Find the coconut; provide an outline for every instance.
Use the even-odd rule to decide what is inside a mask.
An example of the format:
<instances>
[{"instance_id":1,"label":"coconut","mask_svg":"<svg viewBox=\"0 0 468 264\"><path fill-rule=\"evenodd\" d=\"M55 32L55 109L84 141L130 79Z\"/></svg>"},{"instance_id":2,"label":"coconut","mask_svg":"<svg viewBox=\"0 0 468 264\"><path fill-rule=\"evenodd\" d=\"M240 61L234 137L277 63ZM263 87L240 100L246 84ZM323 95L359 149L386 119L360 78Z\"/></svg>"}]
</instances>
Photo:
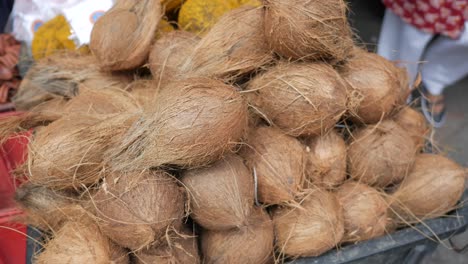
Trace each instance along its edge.
<instances>
[{"instance_id":1,"label":"coconut","mask_svg":"<svg viewBox=\"0 0 468 264\"><path fill-rule=\"evenodd\" d=\"M410 134L415 144L419 149L424 147L426 137L430 129L423 114L408 106L409 107L405 107L396 114L394 118L395 122Z\"/></svg>"},{"instance_id":2,"label":"coconut","mask_svg":"<svg viewBox=\"0 0 468 264\"><path fill-rule=\"evenodd\" d=\"M401 79L406 75L401 72L406 70L398 68L395 64L376 54L355 48L353 52L353 57L348 60L344 67L342 75L349 86L348 90L349 94L348 97L349 117L355 122L370 124L376 123L391 115L395 109L404 104L402 90L408 91L408 85Z\"/></svg>"},{"instance_id":3,"label":"coconut","mask_svg":"<svg viewBox=\"0 0 468 264\"><path fill-rule=\"evenodd\" d=\"M184 228L181 232L175 234L165 243L156 247L153 247L136 252L135 253L135 264L150 264L155 263L168 264L181 263L200 264L200 258L198 250L198 243L195 233L188 228Z\"/></svg>"},{"instance_id":4,"label":"coconut","mask_svg":"<svg viewBox=\"0 0 468 264\"><path fill-rule=\"evenodd\" d=\"M122 114L94 116L94 115L74 113L64 116L51 124L37 131L30 145L28 156L28 167L25 173L29 176L29 180L35 184L42 185L56 189L62 189L73 188L78 189L97 183L102 176L104 166L103 159L103 155L107 149L119 140L119 139L138 117L138 114Z\"/></svg>"},{"instance_id":5,"label":"coconut","mask_svg":"<svg viewBox=\"0 0 468 264\"><path fill-rule=\"evenodd\" d=\"M97 193L93 197L93 201L95 208L95 213L99 220L99 225L103 233L113 240L116 243L124 247L134 250L138 250L150 244L155 241L163 240L167 230L177 221L181 219L184 214L185 198L184 192L178 186L174 178L164 171L154 171L156 172L126 173L112 173L106 177L103 184Z\"/></svg>"},{"instance_id":6,"label":"coconut","mask_svg":"<svg viewBox=\"0 0 468 264\"><path fill-rule=\"evenodd\" d=\"M127 0L120 0L95 23L91 33L90 44L90 49L103 69L110 70L128 70L136 68L142 65L148 57L151 44L155 36L157 27L162 15L161 5L160 1L150 0L139 1Z\"/></svg>"},{"instance_id":7,"label":"coconut","mask_svg":"<svg viewBox=\"0 0 468 264\"><path fill-rule=\"evenodd\" d=\"M306 173L307 179L313 185L331 189L341 184L346 178L346 164L347 148L344 140L336 131L332 130L330 132L322 136L315 137L309 140L307 143L306 153L307 165Z\"/></svg>"},{"instance_id":8,"label":"coconut","mask_svg":"<svg viewBox=\"0 0 468 264\"><path fill-rule=\"evenodd\" d=\"M223 16L215 26L201 40L192 53L187 59L181 70L185 74L191 76L204 76L222 79L226 82L234 82L244 75L256 70L269 63L274 59L267 47L262 29L263 25L263 9L248 7L244 7L231 11Z\"/></svg>"},{"instance_id":9,"label":"coconut","mask_svg":"<svg viewBox=\"0 0 468 264\"><path fill-rule=\"evenodd\" d=\"M248 112L246 103L240 95L234 88L219 81L206 78L190 78L174 82L162 89L159 93L153 110L149 111L136 123L117 147L109 150L109 162L116 168L131 170L138 170L165 165L173 165L181 167L194 167L207 165L221 158L225 152L232 150L240 139L244 136L248 122Z\"/></svg>"},{"instance_id":10,"label":"coconut","mask_svg":"<svg viewBox=\"0 0 468 264\"><path fill-rule=\"evenodd\" d=\"M250 168L256 176L258 196L258 200L265 204L278 204L290 202L301 192L304 179L305 161L304 151L301 144L298 140L283 133L279 130L275 128L262 126L253 130L248 138L247 145L243 150L241 154Z\"/></svg>"},{"instance_id":11,"label":"coconut","mask_svg":"<svg viewBox=\"0 0 468 264\"><path fill-rule=\"evenodd\" d=\"M367 185L351 181L343 185L337 190L336 194L343 208L345 233L343 241L352 242L361 241L384 235L386 231L386 228L389 223L389 219L387 213L388 208L387 203L381 193Z\"/></svg>"},{"instance_id":12,"label":"coconut","mask_svg":"<svg viewBox=\"0 0 468 264\"><path fill-rule=\"evenodd\" d=\"M378 124L365 127L357 130L353 133L351 142L348 147L348 165L350 176L354 179L373 186L380 187L384 187L401 182L405 177L413 165L417 149L410 135L392 120L385 120Z\"/></svg>"},{"instance_id":13,"label":"coconut","mask_svg":"<svg viewBox=\"0 0 468 264\"><path fill-rule=\"evenodd\" d=\"M275 225L276 245L281 254L294 257L318 256L336 246L342 239L344 232L344 224L342 207L334 194L320 189L313 189L302 199L299 207L280 207L274 213L273 218Z\"/></svg>"},{"instance_id":14,"label":"coconut","mask_svg":"<svg viewBox=\"0 0 468 264\"><path fill-rule=\"evenodd\" d=\"M409 174L391 197L391 206L393 217L397 222L411 223L441 216L453 209L463 194L465 181L465 170L459 165L445 157L439 155L429 154L421 154L417 156L414 166Z\"/></svg>"},{"instance_id":15,"label":"coconut","mask_svg":"<svg viewBox=\"0 0 468 264\"><path fill-rule=\"evenodd\" d=\"M192 53L194 48L199 41L199 38L194 34L184 31L178 30L176 31L170 32L164 35L153 44L149 58L149 65L151 72L159 87L165 86L180 74L180 68Z\"/></svg>"},{"instance_id":16,"label":"coconut","mask_svg":"<svg viewBox=\"0 0 468 264\"><path fill-rule=\"evenodd\" d=\"M324 134L333 127L346 110L346 91L345 84L341 79L337 72L330 66L324 63L301 63L291 64L283 62L259 76L253 79L248 85L246 94L250 104L264 119L280 128L292 136Z\"/></svg>"},{"instance_id":17,"label":"coconut","mask_svg":"<svg viewBox=\"0 0 468 264\"><path fill-rule=\"evenodd\" d=\"M87 263L106 264L110 263L121 264L129 264L129 259L126 251L114 244L100 232L98 227L91 221L78 222L74 221L69 221L55 234L54 238L47 243L44 250L37 257L34 263L42 264L59 263Z\"/></svg>"},{"instance_id":18,"label":"coconut","mask_svg":"<svg viewBox=\"0 0 468 264\"><path fill-rule=\"evenodd\" d=\"M39 112L46 113L63 113L66 105L67 101L65 98L59 97L57 97L52 99L44 101L43 103L39 103L39 104L30 109L30 112L34 112L39 113Z\"/></svg>"},{"instance_id":19,"label":"coconut","mask_svg":"<svg viewBox=\"0 0 468 264\"><path fill-rule=\"evenodd\" d=\"M300 0L263 0L266 7L265 16L265 30L266 38L272 50L285 58L313 60L320 59L329 59L339 61L345 60L353 46L352 33L347 21L346 14L347 7L345 1L341 0L304 1Z\"/></svg>"},{"instance_id":20,"label":"coconut","mask_svg":"<svg viewBox=\"0 0 468 264\"><path fill-rule=\"evenodd\" d=\"M254 185L253 178L249 170L244 164L241 158L235 155L229 155L209 167L186 171L181 180L186 188L190 198L191 217L204 228L212 230L221 230L228 229L245 225L254 202Z\"/></svg>"},{"instance_id":21,"label":"coconut","mask_svg":"<svg viewBox=\"0 0 468 264\"><path fill-rule=\"evenodd\" d=\"M273 224L268 214L262 209L256 209L252 214L249 225L229 230L221 231L216 231L204 230L201 234L201 246L204 258L204 263L210 264L215 263L233 263L258 264L269 263L273 258L273 254L274 248L273 244L274 240Z\"/></svg>"},{"instance_id":22,"label":"coconut","mask_svg":"<svg viewBox=\"0 0 468 264\"><path fill-rule=\"evenodd\" d=\"M159 89L158 85L152 80L141 79L133 82L126 88L130 93L131 97L133 97L139 104L140 108L148 110L152 108L156 99Z\"/></svg>"}]
</instances>

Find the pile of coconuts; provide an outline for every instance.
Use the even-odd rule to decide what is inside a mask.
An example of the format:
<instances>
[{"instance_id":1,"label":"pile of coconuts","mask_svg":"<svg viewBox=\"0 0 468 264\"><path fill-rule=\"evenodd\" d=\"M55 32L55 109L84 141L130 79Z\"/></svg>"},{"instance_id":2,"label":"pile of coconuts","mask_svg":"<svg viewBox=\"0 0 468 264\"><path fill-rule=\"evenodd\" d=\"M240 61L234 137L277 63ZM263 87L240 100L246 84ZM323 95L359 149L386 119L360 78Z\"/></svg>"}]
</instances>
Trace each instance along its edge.
<instances>
[{"instance_id":1,"label":"pile of coconuts","mask_svg":"<svg viewBox=\"0 0 468 264\"><path fill-rule=\"evenodd\" d=\"M441 155L423 153L424 142L430 128L420 113L404 104L409 84L404 68L356 46L347 19L345 1L264 0L261 7L241 7L226 14L202 37L180 30L154 36L163 11L159 0L130 1L121 0L98 21L92 32L90 47L92 55L67 54L37 62L22 88L20 102L26 113L0 120L0 139L24 135L31 131L26 162L13 172L29 181L17 190L16 200L26 213L23 221L44 230L45 248L37 257L37 263L272 263L304 257L314 257L341 246L375 238L430 218L441 217L455 208L464 191L465 169ZM37 94L30 102L25 94Z\"/></svg>"}]
</instances>

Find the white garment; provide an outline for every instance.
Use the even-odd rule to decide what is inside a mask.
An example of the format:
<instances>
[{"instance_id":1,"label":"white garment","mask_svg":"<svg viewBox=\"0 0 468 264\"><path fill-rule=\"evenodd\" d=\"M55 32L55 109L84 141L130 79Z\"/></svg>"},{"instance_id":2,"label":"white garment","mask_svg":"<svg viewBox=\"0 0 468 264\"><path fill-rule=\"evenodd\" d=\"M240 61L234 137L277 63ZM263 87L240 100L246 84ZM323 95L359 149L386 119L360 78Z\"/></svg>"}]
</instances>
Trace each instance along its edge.
<instances>
[{"instance_id":1,"label":"white garment","mask_svg":"<svg viewBox=\"0 0 468 264\"><path fill-rule=\"evenodd\" d=\"M436 95L440 95L446 87L458 81L468 74L468 23L465 21L465 30L461 37L456 40L443 36L439 36L434 39L434 35L427 33L421 31L411 25L406 23L399 17L387 9L385 15L379 40L378 50L378 54L390 60L400 61L407 69L411 81L414 82L418 73L421 72L422 81L431 94Z\"/></svg>"}]
</instances>

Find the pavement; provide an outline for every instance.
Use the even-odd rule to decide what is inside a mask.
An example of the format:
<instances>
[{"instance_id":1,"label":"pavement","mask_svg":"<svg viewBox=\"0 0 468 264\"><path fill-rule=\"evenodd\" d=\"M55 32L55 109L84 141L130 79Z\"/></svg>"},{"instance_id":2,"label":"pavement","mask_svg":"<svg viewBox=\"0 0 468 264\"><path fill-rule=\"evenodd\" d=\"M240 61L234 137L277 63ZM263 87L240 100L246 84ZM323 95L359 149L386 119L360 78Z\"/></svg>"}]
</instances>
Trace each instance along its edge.
<instances>
[{"instance_id":1,"label":"pavement","mask_svg":"<svg viewBox=\"0 0 468 264\"><path fill-rule=\"evenodd\" d=\"M446 102L448 111L447 122L443 127L436 130L432 133L432 138L440 150L463 166L468 167L468 117L466 113L468 113L468 77L445 89ZM369 50L376 50L384 8L379 0L350 0L350 20L355 32L362 42L366 44ZM468 264L468 250L464 253L458 253L453 250L452 245L458 248L461 248L468 244L468 231L451 239L453 244L451 245L448 241L443 241L432 254L425 257L421 263L426 264Z\"/></svg>"}]
</instances>

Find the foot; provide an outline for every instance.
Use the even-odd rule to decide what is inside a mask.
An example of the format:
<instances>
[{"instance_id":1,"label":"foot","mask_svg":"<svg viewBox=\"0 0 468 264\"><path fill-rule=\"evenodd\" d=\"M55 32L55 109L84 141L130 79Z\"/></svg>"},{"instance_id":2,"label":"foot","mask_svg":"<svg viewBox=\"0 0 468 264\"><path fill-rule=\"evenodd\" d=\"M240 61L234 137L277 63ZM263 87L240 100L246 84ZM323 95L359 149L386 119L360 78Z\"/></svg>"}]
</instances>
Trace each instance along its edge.
<instances>
[{"instance_id":1,"label":"foot","mask_svg":"<svg viewBox=\"0 0 468 264\"><path fill-rule=\"evenodd\" d=\"M423 114L431 125L439 129L445 122L446 118L446 107L444 97L443 95L435 95L431 94L428 90L423 87L422 91L421 102L421 106Z\"/></svg>"}]
</instances>

